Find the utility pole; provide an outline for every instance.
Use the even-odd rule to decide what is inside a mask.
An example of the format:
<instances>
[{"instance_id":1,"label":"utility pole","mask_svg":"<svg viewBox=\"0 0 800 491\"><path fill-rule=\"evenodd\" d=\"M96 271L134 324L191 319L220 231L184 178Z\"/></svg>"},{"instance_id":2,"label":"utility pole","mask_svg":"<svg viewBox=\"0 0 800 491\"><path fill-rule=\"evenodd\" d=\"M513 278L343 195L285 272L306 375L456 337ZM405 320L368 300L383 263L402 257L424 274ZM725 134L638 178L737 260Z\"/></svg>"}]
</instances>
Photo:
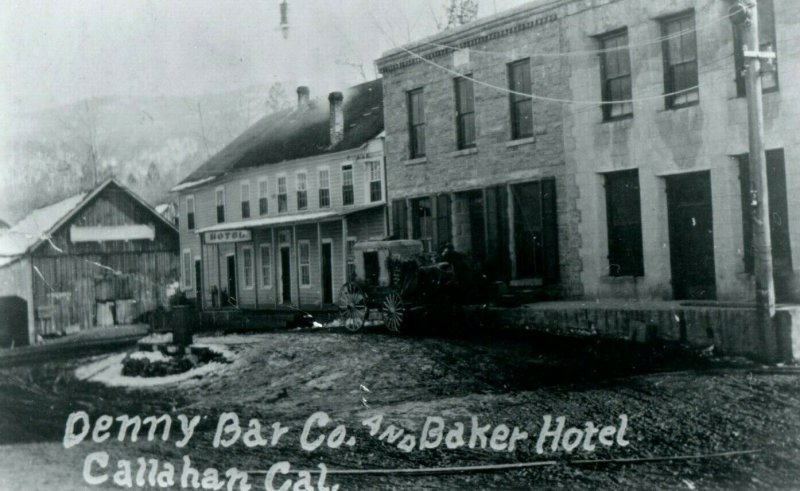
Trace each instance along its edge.
<instances>
[{"instance_id":1,"label":"utility pole","mask_svg":"<svg viewBox=\"0 0 800 491\"><path fill-rule=\"evenodd\" d=\"M744 44L742 48L746 67L745 79L746 83L749 129L749 150L750 202L753 236L756 313L763 353L767 355L773 351L770 341L773 337L769 335L775 310L775 294L774 290L767 176L764 142L763 104L761 71L763 59L770 63L776 56L774 52L764 52L760 50L757 0L739 0L737 8L742 10L737 27L741 29Z\"/></svg>"}]
</instances>

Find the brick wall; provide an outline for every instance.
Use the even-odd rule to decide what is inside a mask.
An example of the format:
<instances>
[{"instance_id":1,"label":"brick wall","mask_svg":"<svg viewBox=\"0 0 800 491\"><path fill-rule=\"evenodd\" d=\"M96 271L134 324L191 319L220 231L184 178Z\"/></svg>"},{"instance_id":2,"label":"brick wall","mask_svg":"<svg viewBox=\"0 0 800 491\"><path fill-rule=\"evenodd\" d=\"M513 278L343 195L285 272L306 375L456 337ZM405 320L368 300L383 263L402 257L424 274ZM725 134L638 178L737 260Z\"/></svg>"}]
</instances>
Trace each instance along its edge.
<instances>
[{"instance_id":1,"label":"brick wall","mask_svg":"<svg viewBox=\"0 0 800 491\"><path fill-rule=\"evenodd\" d=\"M480 84L474 84L476 131L476 148L457 151L455 119L454 75L445 70L469 75L484 83L504 88L508 87L507 64L528 57L535 52L559 52L564 41L560 20L553 18L553 12L530 9L524 13L488 27L469 29L433 41L453 45L494 31L508 33L481 42L470 49L467 62L446 49L430 59L444 69L416 60L406 53L390 54L378 61L384 81L387 170L390 199L408 198L445 192L457 192L510 183L532 181L554 176L556 181L559 238L560 282L558 289L563 296L573 297L581 295L578 223L574 172L564 160L562 107L558 103L533 101L534 138L511 141L510 103L508 93ZM532 93L551 98L571 98L570 65L562 58L531 58ZM424 91L427 156L423 159L409 160L407 91L421 87ZM453 208L455 248L464 251L469 243L468 214L456 204ZM431 52L438 48L419 43L412 51Z\"/></svg>"}]
</instances>

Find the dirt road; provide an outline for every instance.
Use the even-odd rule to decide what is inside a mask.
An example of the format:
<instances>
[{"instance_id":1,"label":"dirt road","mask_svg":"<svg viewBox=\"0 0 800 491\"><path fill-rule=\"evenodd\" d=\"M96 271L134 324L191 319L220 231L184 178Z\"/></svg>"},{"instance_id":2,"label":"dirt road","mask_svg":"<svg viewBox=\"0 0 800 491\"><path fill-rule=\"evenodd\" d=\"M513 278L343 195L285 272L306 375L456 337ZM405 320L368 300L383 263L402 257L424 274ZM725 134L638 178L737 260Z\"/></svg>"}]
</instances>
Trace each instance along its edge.
<instances>
[{"instance_id":1,"label":"dirt road","mask_svg":"<svg viewBox=\"0 0 800 491\"><path fill-rule=\"evenodd\" d=\"M327 485L339 484L341 489L618 489L788 489L800 484L800 373L794 369L766 368L740 363L678 359L650 352L633 352L627 347L557 342L551 339L510 336L464 340L397 336L374 333L355 335L320 330L253 335L223 336L203 341L222 343L237 353L237 361L214 374L168 386L138 389L111 388L75 379L74 369L92 360L83 358L0 370L0 486L4 489L88 489L81 473L87 455L98 450L110 453L109 476L115 471L117 459L155 458L175 465L179 474L185 454L195 468L248 469L253 489L264 489L264 473L276 462L289 461L293 468L315 469L322 462L330 469L396 469L503 464L555 459L556 465L492 472L470 472L442 475L327 476ZM202 416L193 437L185 448L176 447L177 433L167 441L85 442L65 450L61 443L69 413L84 410L94 423L99 415L169 415L177 421L177 414ZM627 425L621 440L586 451L582 445L567 453L562 446L539 454L535 446L546 416L565 416L565 426L586 429L586 422L619 428L623 414ZM244 430L251 418L259 421L269 442L274 421L290 429L274 446L245 447L241 438L229 448L213 448L213 438L221 413L235 411ZM312 423L307 441L332 434L336 425L343 424L347 437L339 448L328 448L328 439L312 452L301 449L302 431L312 413L323 411L333 420L324 426ZM754 449L754 454L691 460L570 465L576 459L622 459L662 456L687 456ZM528 432L528 438L518 440L513 451L491 449L491 434L500 425ZM446 429L437 448L419 450L427 417L441 417ZM473 448L468 444L475 416L479 426L491 425L484 449L478 437ZM464 423L464 444L448 448L445 433ZM382 414L379 429L373 436L363 422ZM401 444L405 435L414 436L414 450L406 452ZM402 433L392 444L386 429L391 424ZM120 489L108 481L90 489ZM278 484L294 476L279 476Z\"/></svg>"}]
</instances>

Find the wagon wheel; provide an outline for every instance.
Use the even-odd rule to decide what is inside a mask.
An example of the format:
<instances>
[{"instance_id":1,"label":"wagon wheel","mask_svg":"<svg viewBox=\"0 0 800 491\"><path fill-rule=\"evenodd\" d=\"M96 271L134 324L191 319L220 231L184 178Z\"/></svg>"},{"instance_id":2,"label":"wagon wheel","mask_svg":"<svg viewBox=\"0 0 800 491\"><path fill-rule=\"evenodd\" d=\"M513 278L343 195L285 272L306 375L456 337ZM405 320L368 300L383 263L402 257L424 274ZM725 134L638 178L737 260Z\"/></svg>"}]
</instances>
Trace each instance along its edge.
<instances>
[{"instance_id":1,"label":"wagon wheel","mask_svg":"<svg viewBox=\"0 0 800 491\"><path fill-rule=\"evenodd\" d=\"M395 291L391 291L385 297L381 305L382 318L386 327L393 332L400 332L406 315L406 307L399 293Z\"/></svg>"},{"instance_id":2,"label":"wagon wheel","mask_svg":"<svg viewBox=\"0 0 800 491\"><path fill-rule=\"evenodd\" d=\"M339 316L344 327L350 331L355 332L360 330L365 324L369 311L367 304L367 299L362 289L355 283L348 282L342 288L338 298Z\"/></svg>"}]
</instances>

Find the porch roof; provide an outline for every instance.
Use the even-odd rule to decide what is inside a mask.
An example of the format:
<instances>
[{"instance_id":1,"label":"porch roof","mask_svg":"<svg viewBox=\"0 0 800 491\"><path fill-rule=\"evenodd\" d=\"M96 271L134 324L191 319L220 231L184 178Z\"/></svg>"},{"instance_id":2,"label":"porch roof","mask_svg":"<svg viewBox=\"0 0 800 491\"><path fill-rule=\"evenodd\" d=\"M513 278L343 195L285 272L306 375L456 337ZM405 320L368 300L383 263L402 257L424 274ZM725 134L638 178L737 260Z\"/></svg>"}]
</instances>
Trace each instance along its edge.
<instances>
[{"instance_id":1,"label":"porch roof","mask_svg":"<svg viewBox=\"0 0 800 491\"><path fill-rule=\"evenodd\" d=\"M231 222L222 223L198 229L194 232L197 234L246 228L256 228L295 225L305 223L322 222L335 220L351 214L384 206L385 202L380 202L372 203L344 209L332 210L327 210L315 212L298 213L290 215L284 215Z\"/></svg>"}]
</instances>

